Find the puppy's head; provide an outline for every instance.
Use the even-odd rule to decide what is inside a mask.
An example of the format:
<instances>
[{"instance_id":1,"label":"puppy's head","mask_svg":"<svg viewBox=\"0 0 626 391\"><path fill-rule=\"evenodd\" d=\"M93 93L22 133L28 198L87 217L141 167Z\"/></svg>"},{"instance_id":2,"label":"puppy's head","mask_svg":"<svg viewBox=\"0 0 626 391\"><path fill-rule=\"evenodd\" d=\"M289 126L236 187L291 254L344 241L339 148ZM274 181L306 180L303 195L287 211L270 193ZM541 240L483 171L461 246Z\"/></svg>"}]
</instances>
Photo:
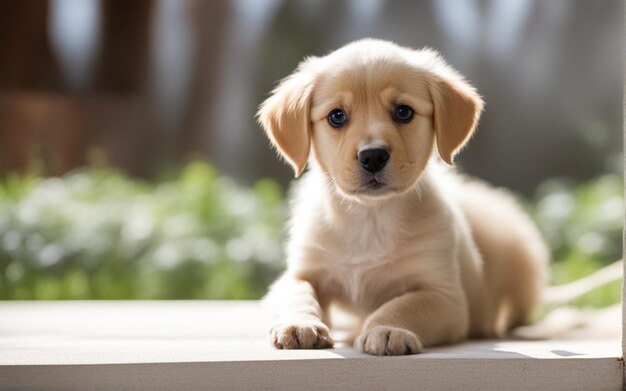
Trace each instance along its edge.
<instances>
[{"instance_id":1,"label":"puppy's head","mask_svg":"<svg viewBox=\"0 0 626 391\"><path fill-rule=\"evenodd\" d=\"M260 108L258 115L260 122L273 144L294 169L296 176L300 176L309 160L327 175L342 195L359 198L384 197L402 193L414 187L427 164L435 143L442 160L452 165L455 155L471 136L482 110L483 102L475 90L434 51L403 48L389 42L374 40L361 40L348 45L323 57L314 57L304 60L293 74L282 81Z\"/></svg>"}]
</instances>

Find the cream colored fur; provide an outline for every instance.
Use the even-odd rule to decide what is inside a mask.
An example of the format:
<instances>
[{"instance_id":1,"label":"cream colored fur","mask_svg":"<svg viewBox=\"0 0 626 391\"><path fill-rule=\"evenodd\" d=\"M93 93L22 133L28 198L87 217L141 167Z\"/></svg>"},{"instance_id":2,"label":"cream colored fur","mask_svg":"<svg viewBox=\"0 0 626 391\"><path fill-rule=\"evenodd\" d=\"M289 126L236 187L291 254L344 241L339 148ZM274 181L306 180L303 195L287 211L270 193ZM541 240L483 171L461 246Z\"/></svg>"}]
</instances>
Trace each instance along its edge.
<instances>
[{"instance_id":1,"label":"cream colored fur","mask_svg":"<svg viewBox=\"0 0 626 391\"><path fill-rule=\"evenodd\" d=\"M333 346L328 311L332 304L357 316L359 324L354 331L354 346L369 354L392 355L416 353L429 346L455 342L470 337L498 336L528 321L546 280L548 252L535 227L510 195L478 181L462 177L439 160L452 164L454 156L472 135L484 103L472 87L432 50L412 50L379 40L360 40L323 57L307 58L292 75L283 81L259 110L259 120L276 148L300 176L308 162L310 170L295 184L287 257L287 270L271 288L266 300L273 319L268 336L276 348L324 348ZM379 176L385 185L381 191L368 190L356 156L363 148L384 147L390 150L390 161ZM394 122L391 113L398 104L410 105L415 114L409 124ZM328 125L328 112L341 107L350 121L339 130Z\"/></svg>"}]
</instances>

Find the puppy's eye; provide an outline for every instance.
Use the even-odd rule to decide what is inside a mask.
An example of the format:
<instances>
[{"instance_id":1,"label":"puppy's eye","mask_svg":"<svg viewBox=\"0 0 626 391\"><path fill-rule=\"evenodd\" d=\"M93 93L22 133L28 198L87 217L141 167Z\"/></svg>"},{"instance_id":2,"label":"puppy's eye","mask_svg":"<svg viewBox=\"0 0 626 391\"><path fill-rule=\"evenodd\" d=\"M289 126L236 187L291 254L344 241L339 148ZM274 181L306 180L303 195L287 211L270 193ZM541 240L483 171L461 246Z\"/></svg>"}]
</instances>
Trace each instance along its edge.
<instances>
[{"instance_id":1,"label":"puppy's eye","mask_svg":"<svg viewBox=\"0 0 626 391\"><path fill-rule=\"evenodd\" d=\"M341 109L333 109L328 115L328 121L331 126L335 128L339 128L344 126L348 121L348 119L346 113Z\"/></svg>"},{"instance_id":2,"label":"puppy's eye","mask_svg":"<svg viewBox=\"0 0 626 391\"><path fill-rule=\"evenodd\" d=\"M406 123L410 122L414 115L413 111L409 106L405 105L399 105L395 107L393 115L393 119L397 122L404 123Z\"/></svg>"}]
</instances>

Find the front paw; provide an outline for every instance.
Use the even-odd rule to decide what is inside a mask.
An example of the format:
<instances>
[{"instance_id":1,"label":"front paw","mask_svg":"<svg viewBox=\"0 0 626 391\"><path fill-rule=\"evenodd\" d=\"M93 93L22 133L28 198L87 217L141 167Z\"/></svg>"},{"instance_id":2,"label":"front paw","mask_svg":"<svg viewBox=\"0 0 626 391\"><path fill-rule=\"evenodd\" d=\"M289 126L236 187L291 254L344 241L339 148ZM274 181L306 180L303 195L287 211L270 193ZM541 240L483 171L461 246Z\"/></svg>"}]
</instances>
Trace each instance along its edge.
<instances>
[{"instance_id":1,"label":"front paw","mask_svg":"<svg viewBox=\"0 0 626 391\"><path fill-rule=\"evenodd\" d=\"M362 332L355 341L355 347L366 353L376 355L402 355L415 354L422 351L423 346L416 334L408 330L402 328L386 326L378 326Z\"/></svg>"},{"instance_id":2,"label":"front paw","mask_svg":"<svg viewBox=\"0 0 626 391\"><path fill-rule=\"evenodd\" d=\"M304 322L284 323L276 324L270 328L269 333L270 339L273 346L279 349L320 349L333 347L333 342L328 327L321 322L315 321L302 321Z\"/></svg>"}]
</instances>

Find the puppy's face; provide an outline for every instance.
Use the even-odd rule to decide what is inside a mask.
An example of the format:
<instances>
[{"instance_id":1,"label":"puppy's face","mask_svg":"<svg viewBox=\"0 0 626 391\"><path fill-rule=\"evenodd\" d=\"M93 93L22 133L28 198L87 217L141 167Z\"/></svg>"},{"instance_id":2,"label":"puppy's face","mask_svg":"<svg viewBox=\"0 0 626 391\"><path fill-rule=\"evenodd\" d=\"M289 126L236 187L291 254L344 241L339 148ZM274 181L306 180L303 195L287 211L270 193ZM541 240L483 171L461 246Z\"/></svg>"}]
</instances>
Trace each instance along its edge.
<instances>
[{"instance_id":1,"label":"puppy's face","mask_svg":"<svg viewBox=\"0 0 626 391\"><path fill-rule=\"evenodd\" d=\"M482 101L472 88L434 52L409 50L384 41L363 40L353 43L324 57L305 60L294 74L284 80L260 109L259 118L270 139L299 175L309 159L332 181L340 193L353 199L387 197L405 192L414 187L427 164L435 143L442 159L451 164L453 157L471 135L482 108Z\"/></svg>"},{"instance_id":2,"label":"puppy's face","mask_svg":"<svg viewBox=\"0 0 626 391\"><path fill-rule=\"evenodd\" d=\"M434 141L433 123L432 119L433 109L425 78L406 65L386 59L362 63L348 62L349 66L336 68L331 65L330 70L319 74L311 101L312 145L313 157L322 171L327 173L342 194L349 196L379 197L403 192L412 187L427 164Z\"/></svg>"}]
</instances>

